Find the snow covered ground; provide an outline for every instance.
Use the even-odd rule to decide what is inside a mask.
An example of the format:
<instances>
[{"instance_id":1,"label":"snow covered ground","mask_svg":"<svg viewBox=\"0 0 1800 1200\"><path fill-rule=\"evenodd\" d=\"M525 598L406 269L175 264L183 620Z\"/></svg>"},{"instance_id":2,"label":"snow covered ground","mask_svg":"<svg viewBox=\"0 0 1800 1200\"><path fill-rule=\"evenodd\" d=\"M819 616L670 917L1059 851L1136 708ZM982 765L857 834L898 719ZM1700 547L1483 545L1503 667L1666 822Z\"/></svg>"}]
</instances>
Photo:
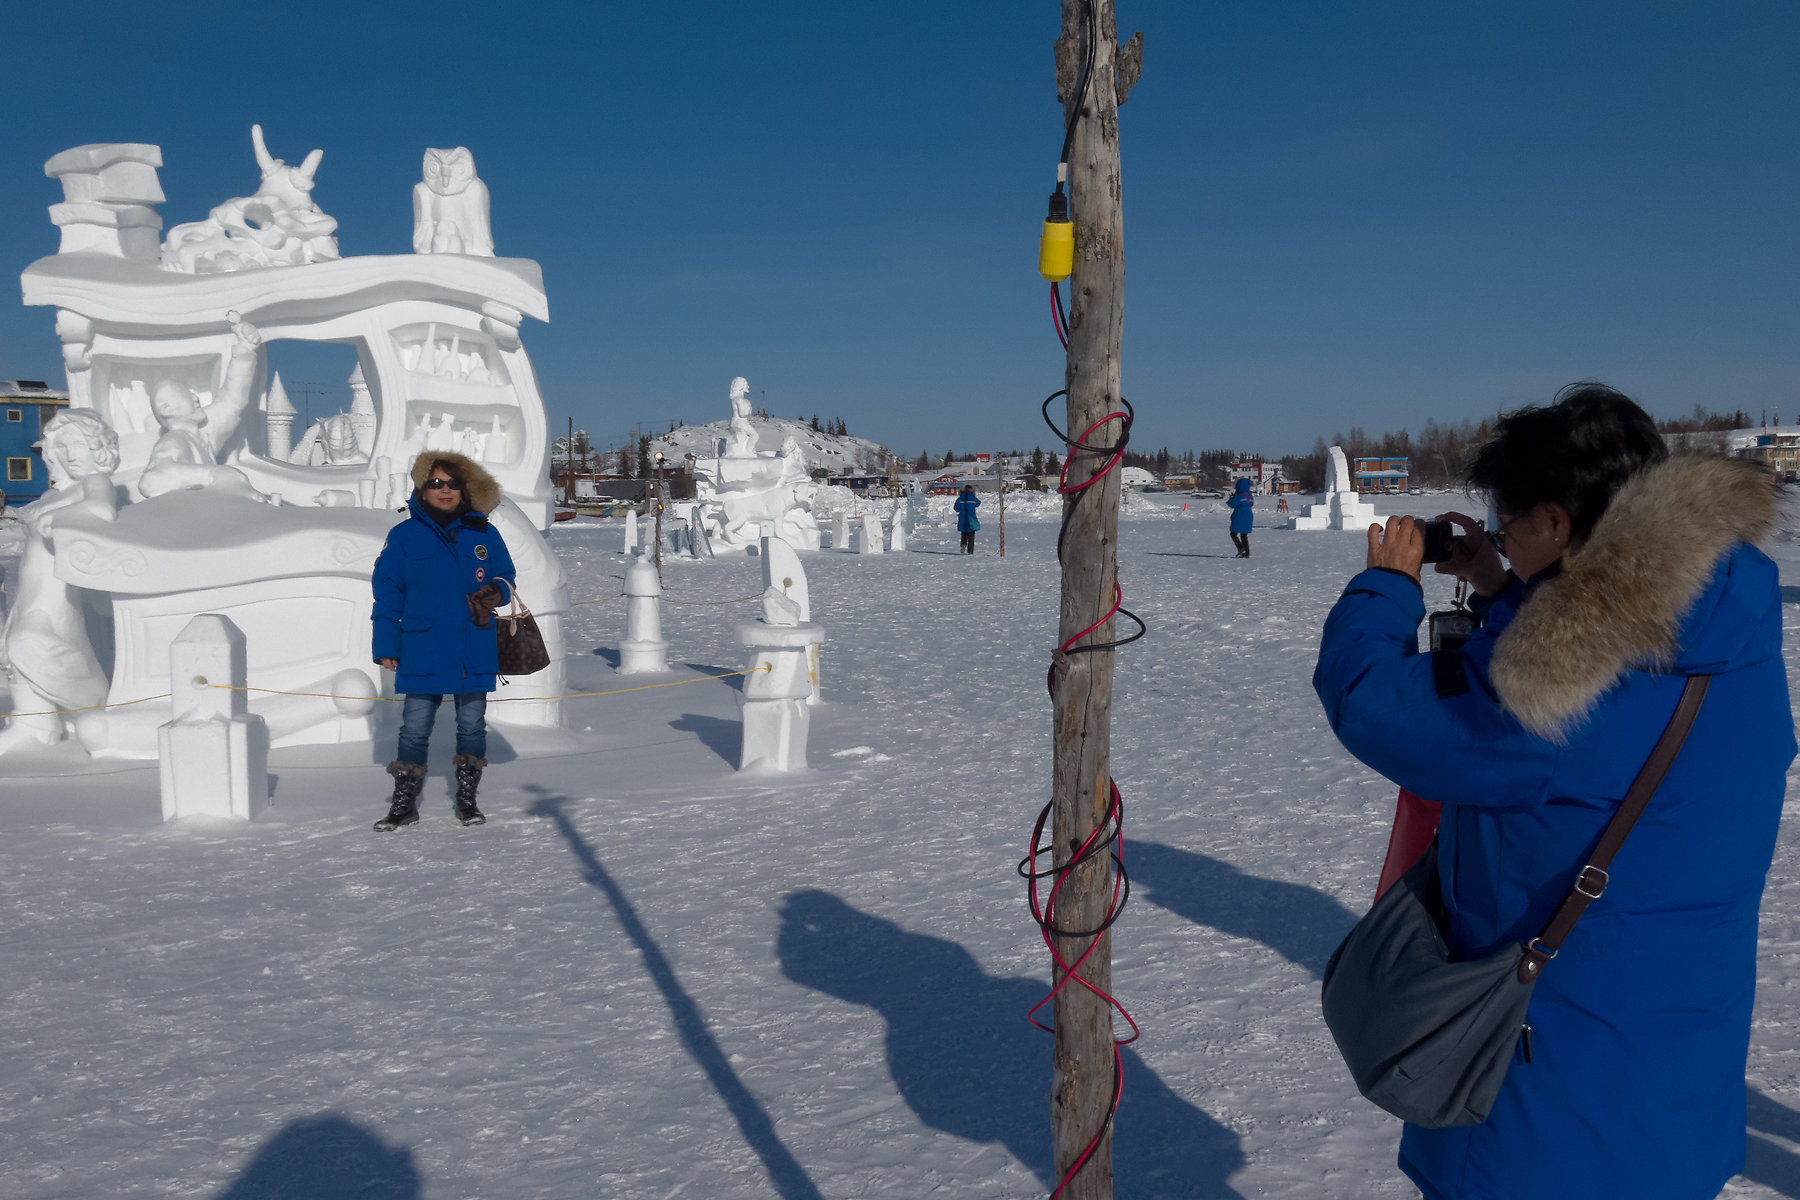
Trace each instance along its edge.
<instances>
[{"instance_id":1,"label":"snow covered ground","mask_svg":"<svg viewBox=\"0 0 1800 1200\"><path fill-rule=\"evenodd\" d=\"M480 829L457 827L445 801L449 729L440 722L421 826L376 836L391 744L276 752L276 806L254 824L159 823L155 766L12 762L0 782L0 976L9 1046L0 1060L0 1195L21 1200L106 1196L451 1198L456 1197L1027 1197L1047 1191L1049 1039L1023 1021L1048 975L1014 867L1048 786L1049 713L1042 682L1056 614L1053 505L1009 505L1007 558L995 557L991 497L976 558L961 557L936 511L908 554L807 556L817 618L829 631L810 772L783 782L738 776L734 680L570 701L568 733L495 734ZM1136 895L1117 931L1115 989L1142 1024L1118 1120L1120 1197L1412 1197L1392 1163L1399 1126L1356 1096L1318 1016L1317 979L1331 948L1369 902L1395 789L1346 756L1329 734L1309 685L1321 619L1363 553L1356 534L1257 532L1250 561L1235 561L1216 504L1136 495L1120 534L1123 585L1151 634L1121 653L1114 739ZM1751 1167L1728 1195L1800 1197L1800 824L1786 824L1768 886L1757 1024L1750 1057ZM668 605L664 625L685 678L741 667L731 629L749 605ZM617 524L580 521L551 534L579 596L612 595L623 572ZM612 673L624 616L612 600L576 610L569 681L582 692L636 683ZM668 564L671 599L729 600L758 590L754 558Z\"/></svg>"}]
</instances>

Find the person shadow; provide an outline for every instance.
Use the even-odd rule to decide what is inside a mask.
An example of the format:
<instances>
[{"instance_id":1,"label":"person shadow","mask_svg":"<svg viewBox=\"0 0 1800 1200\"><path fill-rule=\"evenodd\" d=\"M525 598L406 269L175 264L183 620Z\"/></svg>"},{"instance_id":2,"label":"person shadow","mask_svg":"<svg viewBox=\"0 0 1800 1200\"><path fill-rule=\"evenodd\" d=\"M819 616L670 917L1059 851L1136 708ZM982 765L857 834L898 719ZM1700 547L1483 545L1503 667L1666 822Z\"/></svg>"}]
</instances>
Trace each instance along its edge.
<instances>
[{"instance_id":1,"label":"person shadow","mask_svg":"<svg viewBox=\"0 0 1800 1200\"><path fill-rule=\"evenodd\" d=\"M785 976L801 985L877 1011L887 1023L886 1049L890 1074L904 1101L925 1125L971 1141L999 1143L1036 1175L1046 1191L1055 1186L1048 1117L1052 1067L1051 1037L1027 1023L1025 1014L1048 990L1042 980L988 975L967 950L952 941L906 931L892 922L861 912L830 892L808 889L784 897L776 951ZM1226 1180L1246 1162L1237 1136L1166 1086L1136 1053L1124 1049L1124 1092L1115 1126L1114 1173L1120 1196L1242 1199Z\"/></svg>"},{"instance_id":2,"label":"person shadow","mask_svg":"<svg viewBox=\"0 0 1800 1200\"><path fill-rule=\"evenodd\" d=\"M1794 1200L1800 1200L1800 1156L1763 1134L1772 1135L1792 1143L1800 1143L1800 1113L1747 1086L1746 1093L1747 1136L1746 1161L1742 1176Z\"/></svg>"},{"instance_id":3,"label":"person shadow","mask_svg":"<svg viewBox=\"0 0 1800 1200\"><path fill-rule=\"evenodd\" d=\"M1133 898L1161 907L1186 919L1230 935L1262 943L1320 979L1330 957L1360 917L1334 899L1310 887L1247 875L1228 863L1201 854L1153 842L1129 842L1124 860L1131 880Z\"/></svg>"},{"instance_id":4,"label":"person shadow","mask_svg":"<svg viewBox=\"0 0 1800 1200\"><path fill-rule=\"evenodd\" d=\"M215 1200L342 1200L345 1196L364 1200L419 1200L422 1184L410 1149L390 1149L375 1133L339 1115L326 1113L293 1121L263 1144L238 1176Z\"/></svg>"}]
</instances>

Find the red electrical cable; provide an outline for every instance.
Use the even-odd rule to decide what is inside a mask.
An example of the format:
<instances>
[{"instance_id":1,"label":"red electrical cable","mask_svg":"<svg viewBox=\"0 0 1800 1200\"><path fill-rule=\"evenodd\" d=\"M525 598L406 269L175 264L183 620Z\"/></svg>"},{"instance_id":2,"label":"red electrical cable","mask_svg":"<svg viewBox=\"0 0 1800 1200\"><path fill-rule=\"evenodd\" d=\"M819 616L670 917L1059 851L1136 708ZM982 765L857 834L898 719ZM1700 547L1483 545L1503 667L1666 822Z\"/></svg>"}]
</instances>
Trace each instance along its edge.
<instances>
[{"instance_id":1,"label":"red electrical cable","mask_svg":"<svg viewBox=\"0 0 1800 1200\"><path fill-rule=\"evenodd\" d=\"M1059 475L1058 493L1070 496L1100 481L1122 458L1126 446L1122 442L1103 466L1086 481L1072 487L1067 484L1067 474L1075 456L1072 452L1066 457ZM1076 440L1077 445L1101 426L1113 420L1130 422L1130 415L1123 411L1114 411L1095 421Z\"/></svg>"},{"instance_id":2,"label":"red electrical cable","mask_svg":"<svg viewBox=\"0 0 1800 1200\"><path fill-rule=\"evenodd\" d=\"M1115 599L1110 609L1098 620L1085 629L1072 636L1061 644L1059 649L1066 653L1073 645L1108 621L1122 607L1122 588L1115 579Z\"/></svg>"},{"instance_id":3,"label":"red electrical cable","mask_svg":"<svg viewBox=\"0 0 1800 1200\"><path fill-rule=\"evenodd\" d=\"M1028 903L1060 978L1050 992L1028 1011L1027 1019L1037 1027L1051 1033L1054 1029L1038 1020L1035 1014L1056 998L1072 978L1118 1013L1131 1028L1131 1037L1114 1039L1114 1091L1107 1114L1094 1136L1064 1174L1050 1198L1056 1200L1095 1152L1112 1120L1122 1094L1122 1046L1136 1040L1142 1033L1130 1014L1116 998L1077 974L1121 913L1129 896L1129 880L1123 864L1122 796L1115 782L1109 780L1109 803L1099 823L1064 866L1043 872L1036 871L1038 857L1054 850L1040 841L1054 804L1044 806L1033 828L1030 851L1018 870L1028 881ZM1110 849L1109 857L1116 866L1111 897L1101 923L1093 930L1062 930L1055 925L1055 904L1061 888L1073 870ZM1061 956L1055 942L1056 936L1093 938L1072 965ZM1040 905L1038 895L1038 879L1055 875L1049 894Z\"/></svg>"}]
</instances>

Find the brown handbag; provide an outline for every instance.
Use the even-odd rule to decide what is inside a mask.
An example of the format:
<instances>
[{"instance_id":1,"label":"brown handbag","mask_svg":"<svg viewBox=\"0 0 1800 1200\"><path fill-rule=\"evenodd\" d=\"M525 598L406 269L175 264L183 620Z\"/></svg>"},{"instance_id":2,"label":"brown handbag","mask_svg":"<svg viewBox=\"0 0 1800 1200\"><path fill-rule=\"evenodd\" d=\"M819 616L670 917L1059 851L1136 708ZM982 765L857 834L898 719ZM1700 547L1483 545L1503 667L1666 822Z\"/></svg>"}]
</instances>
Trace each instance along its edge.
<instances>
[{"instance_id":1,"label":"brown handbag","mask_svg":"<svg viewBox=\"0 0 1800 1200\"><path fill-rule=\"evenodd\" d=\"M506 614L495 612L498 662L500 674L508 676L528 676L545 669L551 662L541 631L529 609L522 605L510 582L501 580L506 583L511 597L511 608Z\"/></svg>"}]
</instances>

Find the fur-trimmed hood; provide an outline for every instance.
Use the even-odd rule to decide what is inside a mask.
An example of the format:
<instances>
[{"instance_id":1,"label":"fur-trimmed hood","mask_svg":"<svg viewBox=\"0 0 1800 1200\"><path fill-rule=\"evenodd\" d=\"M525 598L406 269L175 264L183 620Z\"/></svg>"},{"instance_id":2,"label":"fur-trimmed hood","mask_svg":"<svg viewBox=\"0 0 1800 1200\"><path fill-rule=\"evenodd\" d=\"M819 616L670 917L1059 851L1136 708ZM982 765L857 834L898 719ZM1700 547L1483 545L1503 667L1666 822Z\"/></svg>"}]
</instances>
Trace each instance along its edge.
<instances>
[{"instance_id":1,"label":"fur-trimmed hood","mask_svg":"<svg viewBox=\"0 0 1800 1200\"><path fill-rule=\"evenodd\" d=\"M485 514L491 514L500 504L502 497L500 485L481 465L464 455L449 451L426 451L415 457L410 472L416 493L428 478L433 463L442 460L457 464L467 484L466 499L472 508Z\"/></svg>"},{"instance_id":2,"label":"fur-trimmed hood","mask_svg":"<svg viewBox=\"0 0 1800 1200\"><path fill-rule=\"evenodd\" d=\"M1757 544L1773 531L1778 520L1780 485L1760 464L1727 458L1680 456L1643 470L1621 487L1581 551L1568 555L1561 574L1536 588L1497 640L1489 674L1503 706L1533 733L1560 743L1627 670L1666 670L1677 663L1683 621L1712 580L1719 561L1739 543Z\"/></svg>"}]
</instances>

